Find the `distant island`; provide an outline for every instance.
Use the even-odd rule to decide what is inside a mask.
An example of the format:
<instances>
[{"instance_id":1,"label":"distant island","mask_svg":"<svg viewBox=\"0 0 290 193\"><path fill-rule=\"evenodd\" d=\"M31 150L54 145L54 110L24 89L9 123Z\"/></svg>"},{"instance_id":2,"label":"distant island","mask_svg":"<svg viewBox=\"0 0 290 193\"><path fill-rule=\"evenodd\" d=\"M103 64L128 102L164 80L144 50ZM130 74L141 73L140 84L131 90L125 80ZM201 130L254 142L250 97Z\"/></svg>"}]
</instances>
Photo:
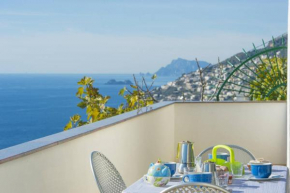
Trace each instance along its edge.
<instances>
[{"instance_id":1,"label":"distant island","mask_svg":"<svg viewBox=\"0 0 290 193\"><path fill-rule=\"evenodd\" d=\"M104 84L107 85L132 85L133 84L130 80L118 81L114 80L116 79L112 79L110 80L106 83Z\"/></svg>"},{"instance_id":2,"label":"distant island","mask_svg":"<svg viewBox=\"0 0 290 193\"><path fill-rule=\"evenodd\" d=\"M140 72L139 75L142 76L152 76L152 74L148 72L146 73L144 73Z\"/></svg>"},{"instance_id":3,"label":"distant island","mask_svg":"<svg viewBox=\"0 0 290 193\"><path fill-rule=\"evenodd\" d=\"M180 76L183 74L194 72L198 69L196 62L197 61L192 61L180 58L177 59L172 61L171 63L164 67L161 67L156 73L157 76ZM203 68L210 64L209 63L204 61L199 61L199 64L201 68Z\"/></svg>"}]
</instances>

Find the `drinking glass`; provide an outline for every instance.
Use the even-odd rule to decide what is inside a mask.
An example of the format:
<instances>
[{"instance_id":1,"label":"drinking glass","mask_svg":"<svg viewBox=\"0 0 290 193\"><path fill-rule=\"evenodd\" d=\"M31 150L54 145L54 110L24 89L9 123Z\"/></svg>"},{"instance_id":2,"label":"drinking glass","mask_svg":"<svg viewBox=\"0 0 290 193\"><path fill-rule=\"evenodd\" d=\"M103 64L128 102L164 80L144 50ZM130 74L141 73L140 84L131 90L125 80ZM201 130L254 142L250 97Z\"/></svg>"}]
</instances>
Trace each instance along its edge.
<instances>
[{"instance_id":1,"label":"drinking glass","mask_svg":"<svg viewBox=\"0 0 290 193\"><path fill-rule=\"evenodd\" d=\"M202 158L203 157L199 156L195 158L195 172L201 172L202 170Z\"/></svg>"},{"instance_id":2,"label":"drinking glass","mask_svg":"<svg viewBox=\"0 0 290 193\"><path fill-rule=\"evenodd\" d=\"M231 170L234 177L239 177L243 176L243 173L244 167L243 163L242 163L234 162L236 163L231 163Z\"/></svg>"},{"instance_id":3,"label":"drinking glass","mask_svg":"<svg viewBox=\"0 0 290 193\"><path fill-rule=\"evenodd\" d=\"M191 173L195 171L195 167L187 167L188 171L188 173Z\"/></svg>"},{"instance_id":4,"label":"drinking glass","mask_svg":"<svg viewBox=\"0 0 290 193\"><path fill-rule=\"evenodd\" d=\"M184 175L188 174L189 170L187 167L184 167L183 169L183 173Z\"/></svg>"},{"instance_id":5,"label":"drinking glass","mask_svg":"<svg viewBox=\"0 0 290 193\"><path fill-rule=\"evenodd\" d=\"M216 185L220 186L220 187L224 188L228 186L229 176L229 172L217 172L216 181Z\"/></svg>"}]
</instances>

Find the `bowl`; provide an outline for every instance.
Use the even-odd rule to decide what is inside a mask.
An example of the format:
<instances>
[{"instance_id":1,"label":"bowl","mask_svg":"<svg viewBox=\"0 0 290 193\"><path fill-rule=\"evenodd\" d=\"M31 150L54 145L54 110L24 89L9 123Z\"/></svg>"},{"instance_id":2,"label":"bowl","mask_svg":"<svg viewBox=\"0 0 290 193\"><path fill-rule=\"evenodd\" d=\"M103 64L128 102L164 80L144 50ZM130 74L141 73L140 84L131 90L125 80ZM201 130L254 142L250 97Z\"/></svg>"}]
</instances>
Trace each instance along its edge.
<instances>
[{"instance_id":1,"label":"bowl","mask_svg":"<svg viewBox=\"0 0 290 193\"><path fill-rule=\"evenodd\" d=\"M222 153L218 152L216 156L216 158L222 159L226 161L227 161L227 160L230 155L227 153ZM208 158L211 159L212 159L212 154L210 154L212 153L208 154Z\"/></svg>"},{"instance_id":2,"label":"bowl","mask_svg":"<svg viewBox=\"0 0 290 193\"><path fill-rule=\"evenodd\" d=\"M251 166L251 172L254 177L259 178L267 178L271 175L272 171L272 164L270 163L252 163L248 164Z\"/></svg>"}]
</instances>

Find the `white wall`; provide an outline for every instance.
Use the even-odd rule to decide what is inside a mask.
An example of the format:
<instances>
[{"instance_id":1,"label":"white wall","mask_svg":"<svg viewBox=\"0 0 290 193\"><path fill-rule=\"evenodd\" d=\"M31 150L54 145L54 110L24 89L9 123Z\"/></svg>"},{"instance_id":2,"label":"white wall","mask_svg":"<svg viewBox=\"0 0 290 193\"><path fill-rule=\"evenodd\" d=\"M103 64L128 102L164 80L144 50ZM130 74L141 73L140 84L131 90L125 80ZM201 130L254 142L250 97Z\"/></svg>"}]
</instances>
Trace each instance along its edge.
<instances>
[{"instance_id":1,"label":"white wall","mask_svg":"<svg viewBox=\"0 0 290 193\"><path fill-rule=\"evenodd\" d=\"M195 153L197 154L208 147L219 144L233 144L241 146L249 150L257 157L262 157L271 161L275 164L281 164L286 165L286 145L287 141L286 132L286 103L177 103L175 106L175 144L180 141L187 140L195 142Z\"/></svg>"},{"instance_id":2,"label":"white wall","mask_svg":"<svg viewBox=\"0 0 290 193\"><path fill-rule=\"evenodd\" d=\"M159 158L165 160L173 160L174 146L173 142L174 138L174 106L171 105L120 123L115 125L72 140L12 161L0 164L0 193L78 193L82 192L91 193L97 193L98 189L90 167L90 153L95 150L102 152L109 158L119 171L123 177L127 185L131 184L146 173L151 162L155 162Z\"/></svg>"}]
</instances>

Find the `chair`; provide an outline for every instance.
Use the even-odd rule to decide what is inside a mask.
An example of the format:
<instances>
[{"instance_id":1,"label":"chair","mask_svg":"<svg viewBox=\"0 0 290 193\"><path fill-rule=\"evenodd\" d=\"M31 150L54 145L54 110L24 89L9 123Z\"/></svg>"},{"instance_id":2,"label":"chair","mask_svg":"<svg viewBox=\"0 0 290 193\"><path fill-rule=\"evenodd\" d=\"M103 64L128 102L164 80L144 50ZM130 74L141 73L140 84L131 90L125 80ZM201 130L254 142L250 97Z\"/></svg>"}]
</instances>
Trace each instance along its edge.
<instances>
[{"instance_id":1,"label":"chair","mask_svg":"<svg viewBox=\"0 0 290 193\"><path fill-rule=\"evenodd\" d=\"M176 185L168 188L162 191L161 193L230 193L230 192L220 187L207 183L186 183L184 184Z\"/></svg>"},{"instance_id":2,"label":"chair","mask_svg":"<svg viewBox=\"0 0 290 193\"><path fill-rule=\"evenodd\" d=\"M121 176L115 167L102 153L95 151L91 153L91 167L96 180L96 182L100 191L100 193L120 193L127 188Z\"/></svg>"},{"instance_id":3,"label":"chair","mask_svg":"<svg viewBox=\"0 0 290 193\"><path fill-rule=\"evenodd\" d=\"M246 149L236 145L226 145L230 147L234 150L235 157L235 161L236 160L243 163L247 163L251 160L255 160L256 159L252 153ZM212 146L202 151L198 156L202 157L201 159L203 163L206 160L208 160L208 154L211 153L214 146ZM218 149L217 152L229 153L228 152L228 151L224 149Z\"/></svg>"}]
</instances>

